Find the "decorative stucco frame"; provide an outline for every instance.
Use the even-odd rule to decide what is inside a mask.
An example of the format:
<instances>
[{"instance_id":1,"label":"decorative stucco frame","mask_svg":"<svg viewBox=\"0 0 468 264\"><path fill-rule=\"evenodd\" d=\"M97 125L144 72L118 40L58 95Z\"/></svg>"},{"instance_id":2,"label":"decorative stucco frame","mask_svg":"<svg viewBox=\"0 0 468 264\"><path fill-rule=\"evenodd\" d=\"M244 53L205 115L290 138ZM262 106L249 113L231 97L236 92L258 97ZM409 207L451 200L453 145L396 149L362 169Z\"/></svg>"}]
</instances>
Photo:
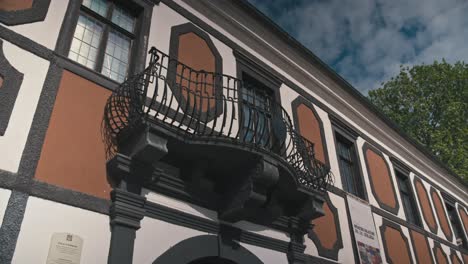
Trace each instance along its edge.
<instances>
[{"instance_id":1,"label":"decorative stucco frame","mask_svg":"<svg viewBox=\"0 0 468 264\"><path fill-rule=\"evenodd\" d=\"M414 264L411 252L409 245L409 241L405 234L404 234L402 229L401 226L384 218L382 218L382 224L379 228L380 232L380 236L382 240L383 245L385 252L386 261L390 264L400 264L398 263L393 263L391 259L390 257L389 259L388 253L389 245L388 245L384 236L385 230L388 228L392 228L399 232L401 236L405 243L406 248L409 255L410 263Z\"/></svg>"},{"instance_id":2,"label":"decorative stucco frame","mask_svg":"<svg viewBox=\"0 0 468 264\"><path fill-rule=\"evenodd\" d=\"M323 257L329 258L334 260L338 260L338 256L339 250L343 248L343 244L339 219L338 211L336 207L332 203L328 193L324 197L325 201L329 207L333 215L337 237L337 239L331 250L322 246L320 239L314 231L314 228L311 229L308 234L308 238L312 240L317 248L319 255Z\"/></svg>"},{"instance_id":3,"label":"decorative stucco frame","mask_svg":"<svg viewBox=\"0 0 468 264\"><path fill-rule=\"evenodd\" d=\"M322 120L315 109L314 105L303 97L302 96L298 96L297 98L292 101L291 105L294 125L298 132L300 129L299 117L297 112L297 108L302 104L309 108L312 111L316 118L319 124L320 134L321 134L322 146L325 158L325 165L330 166L328 150L328 146L326 141L323 123Z\"/></svg>"},{"instance_id":4,"label":"decorative stucco frame","mask_svg":"<svg viewBox=\"0 0 468 264\"><path fill-rule=\"evenodd\" d=\"M450 249L450 260L452 264L456 264L455 263L453 260L455 257L458 262L459 263L463 263L463 262L458 255L454 249Z\"/></svg>"},{"instance_id":5,"label":"decorative stucco frame","mask_svg":"<svg viewBox=\"0 0 468 264\"><path fill-rule=\"evenodd\" d=\"M223 73L222 59L221 55L208 34L192 23L189 22L171 27L171 31L169 53L169 58L178 60L179 46L179 37L184 34L193 33L205 41L213 55L215 60L215 71L218 75ZM205 120L210 121L220 116L223 112L222 89L223 83L215 83L220 80L217 77L213 86L215 99L216 98L214 107L216 111L213 116L208 114L212 113L209 110L205 113L198 111L201 116L201 120ZM188 102L183 96L180 96L182 93L177 85L174 85L171 89L182 109L185 109ZM169 64L167 77L171 84L176 84L177 64L173 62Z\"/></svg>"},{"instance_id":6,"label":"decorative stucco frame","mask_svg":"<svg viewBox=\"0 0 468 264\"><path fill-rule=\"evenodd\" d=\"M415 175L413 181L413 186L415 190L416 196L418 200L422 215L422 217L432 233L437 234L439 226L438 225L435 213L435 211L432 204L432 200L428 193L424 184L420 178ZM429 208L434 218L435 223L435 227L431 227L428 223L425 215L424 212L418 192L416 188L416 183L418 183L418 182L423 186L425 195L427 196L429 205L430 208Z\"/></svg>"},{"instance_id":7,"label":"decorative stucco frame","mask_svg":"<svg viewBox=\"0 0 468 264\"><path fill-rule=\"evenodd\" d=\"M444 202L439 194L434 187L431 186L430 189L430 196L432 203L434 206L435 216L437 217L440 227L442 231L446 237L447 240L451 242L453 241L453 233L451 228L450 221L446 212L446 208L445 207ZM442 207L442 212L441 212L445 218L446 221L449 229L449 234L446 234L442 225L441 220L439 216L439 213L436 206L433 198L433 194L437 195Z\"/></svg>"},{"instance_id":8,"label":"decorative stucco frame","mask_svg":"<svg viewBox=\"0 0 468 264\"><path fill-rule=\"evenodd\" d=\"M390 167L385 158L382 152L367 142L365 142L362 148L365 164L369 180L371 190L374 197L378 203L380 207L396 215L399 213L400 205L397 198L396 191ZM386 204L381 200L376 191L374 187L374 181L370 171L370 165L366 154L367 150L371 150L377 155L382 158L386 166L393 193L393 197L395 201L395 207L391 207Z\"/></svg>"},{"instance_id":9,"label":"decorative stucco frame","mask_svg":"<svg viewBox=\"0 0 468 264\"><path fill-rule=\"evenodd\" d=\"M34 0L31 8L20 10L8 11L4 10L0 10L0 22L9 26L17 25L42 21L45 19L50 5L50 0Z\"/></svg>"},{"instance_id":10,"label":"decorative stucco frame","mask_svg":"<svg viewBox=\"0 0 468 264\"><path fill-rule=\"evenodd\" d=\"M3 79L2 87L0 87L0 136L3 136L5 134L16 100L19 91L21 86L24 75L14 68L9 62L4 55L3 50L3 43L0 39L0 75Z\"/></svg>"},{"instance_id":11,"label":"decorative stucco frame","mask_svg":"<svg viewBox=\"0 0 468 264\"><path fill-rule=\"evenodd\" d=\"M434 257L436 260L437 263L437 250L440 250L441 251L443 256L445 259L445 263L452 263L450 262L449 262L448 257L444 250L443 250L439 242L434 241L433 253Z\"/></svg>"},{"instance_id":12,"label":"decorative stucco frame","mask_svg":"<svg viewBox=\"0 0 468 264\"><path fill-rule=\"evenodd\" d=\"M425 244L428 250L428 253L431 257L431 263L425 263L428 264L435 264L434 262L434 258L433 258L429 243L427 237L423 234L417 231L413 230L409 230L411 240L413 247L415 258L417 263L422 263L418 258L418 254L416 253L415 246L415 242L413 234L413 232L416 232L423 236L424 236Z\"/></svg>"}]
</instances>

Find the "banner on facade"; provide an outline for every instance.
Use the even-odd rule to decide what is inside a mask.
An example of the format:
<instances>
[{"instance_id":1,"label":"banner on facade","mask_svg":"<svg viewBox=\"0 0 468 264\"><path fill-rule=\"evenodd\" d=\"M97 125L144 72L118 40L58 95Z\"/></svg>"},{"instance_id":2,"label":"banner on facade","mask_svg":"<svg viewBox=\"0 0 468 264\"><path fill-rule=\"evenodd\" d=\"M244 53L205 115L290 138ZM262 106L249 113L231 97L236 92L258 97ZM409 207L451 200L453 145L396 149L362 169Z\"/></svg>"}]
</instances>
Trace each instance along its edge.
<instances>
[{"instance_id":1,"label":"banner on facade","mask_svg":"<svg viewBox=\"0 0 468 264\"><path fill-rule=\"evenodd\" d=\"M379 247L379 243L373 218L370 206L366 203L352 196L348 196L347 198L355 240L361 264L381 264L382 260Z\"/></svg>"}]
</instances>

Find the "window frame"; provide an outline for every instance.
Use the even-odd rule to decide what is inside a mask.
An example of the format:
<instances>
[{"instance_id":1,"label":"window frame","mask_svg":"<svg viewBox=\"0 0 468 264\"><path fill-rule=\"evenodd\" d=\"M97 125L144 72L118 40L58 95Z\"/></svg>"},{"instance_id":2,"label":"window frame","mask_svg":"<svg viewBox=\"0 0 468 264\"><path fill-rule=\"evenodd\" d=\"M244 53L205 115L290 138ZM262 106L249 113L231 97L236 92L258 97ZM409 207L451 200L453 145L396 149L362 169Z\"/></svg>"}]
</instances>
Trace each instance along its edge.
<instances>
[{"instance_id":1,"label":"window frame","mask_svg":"<svg viewBox=\"0 0 468 264\"><path fill-rule=\"evenodd\" d=\"M269 88L259 81L245 72L242 72L242 81L245 85L246 79L251 79L251 81L260 84L248 89L244 84L239 92L239 103L240 107L239 114L243 116L238 120L242 120L240 137L244 139L251 138L251 140L247 140L247 142L251 142L262 145L268 145L272 144L272 139L271 135L273 130L271 121L273 116L269 108L274 107L275 101L274 95ZM249 112L249 117L254 119L248 123L249 127L244 127L244 110L252 107L253 103L250 103L248 99L244 98L244 95L253 94L254 98L262 96L264 103L253 106L257 109L261 109L253 113ZM262 131L256 131L259 127L264 129ZM260 142L266 139L268 139L268 142ZM259 120L263 120L263 124L260 124ZM270 134L265 137L264 133ZM246 91L250 89L250 93ZM261 136L261 139L257 138ZM247 134L251 133L251 135Z\"/></svg>"},{"instance_id":2,"label":"window frame","mask_svg":"<svg viewBox=\"0 0 468 264\"><path fill-rule=\"evenodd\" d=\"M350 128L335 116L330 115L330 119L332 124L332 130L335 148L335 153L338 165L338 170L342 184L342 190L362 200L368 201L368 198L366 184L363 174L361 160L356 142L359 134ZM346 188L344 184L345 183L344 178L345 176L341 174L341 169L338 146L339 138L341 138L347 141L352 144L353 151L351 152L355 160L356 166L354 166L353 173L354 171L354 176L358 179L359 183L356 183L356 187L360 188L360 194L355 194L350 192Z\"/></svg>"},{"instance_id":3,"label":"window frame","mask_svg":"<svg viewBox=\"0 0 468 264\"><path fill-rule=\"evenodd\" d=\"M276 105L281 106L281 98L279 90L283 81L281 80L267 70L262 67L240 52L235 49L234 54L236 61L237 78L244 81L244 74L263 85L262 89L266 89L267 93L271 94L272 105ZM240 89L238 92L238 114L239 122L242 120L242 115L243 103L242 92ZM244 137L245 130L241 128L240 138ZM270 133L274 134L275 132L272 128ZM243 124L239 123L239 124L243 128ZM275 110L281 110L280 108ZM240 87L241 89L244 87Z\"/></svg>"},{"instance_id":4,"label":"window frame","mask_svg":"<svg viewBox=\"0 0 468 264\"><path fill-rule=\"evenodd\" d=\"M397 165L393 164L394 166L394 172L398 187L398 191L403 209L403 212L405 216L405 220L410 224L418 227L423 229L422 217L421 219L420 210L416 201L416 197L413 189L413 185L411 183L410 175L409 171L403 169ZM406 186L411 205L414 212L413 216L417 223L412 223L408 221L408 210L405 203L403 202L401 180L402 178L405 182Z\"/></svg>"},{"instance_id":5,"label":"window frame","mask_svg":"<svg viewBox=\"0 0 468 264\"><path fill-rule=\"evenodd\" d=\"M455 232L455 228L461 233L462 244L458 246L461 248L468 249L468 238L464 231L458 210L455 200L450 197L445 193L442 192L442 195L448 219L450 223L451 228L454 235L455 242L456 242L457 236L457 232ZM455 223L456 227L454 228L454 224L452 221L451 213L453 213L455 218ZM450 207L453 210L449 210Z\"/></svg>"},{"instance_id":6,"label":"window frame","mask_svg":"<svg viewBox=\"0 0 468 264\"><path fill-rule=\"evenodd\" d=\"M86 9L91 10L82 5L83 0L77 1L69 1L66 13L60 31L55 48L55 52L60 56L59 60L63 65L65 69L70 70L108 88L113 88L119 82L101 73L102 63L105 53L104 46L101 44L107 42L108 35L103 32L102 39L99 48L98 56L102 56L101 63L97 58L96 63L96 70L87 67L87 66L68 58L68 56L74 36L75 31L79 18L82 13L96 19L91 13L97 13L93 11L87 12L81 10ZM133 0L129 1L117 0L108 0L110 1L119 5L134 13L136 18L132 42L130 50L130 55L127 73L127 77L142 71L145 67L149 33L153 8L154 4L144 0ZM104 17L99 15L99 20L109 29L113 27L104 23ZM116 31L122 33L120 29ZM101 66L97 66L99 63Z\"/></svg>"}]
</instances>

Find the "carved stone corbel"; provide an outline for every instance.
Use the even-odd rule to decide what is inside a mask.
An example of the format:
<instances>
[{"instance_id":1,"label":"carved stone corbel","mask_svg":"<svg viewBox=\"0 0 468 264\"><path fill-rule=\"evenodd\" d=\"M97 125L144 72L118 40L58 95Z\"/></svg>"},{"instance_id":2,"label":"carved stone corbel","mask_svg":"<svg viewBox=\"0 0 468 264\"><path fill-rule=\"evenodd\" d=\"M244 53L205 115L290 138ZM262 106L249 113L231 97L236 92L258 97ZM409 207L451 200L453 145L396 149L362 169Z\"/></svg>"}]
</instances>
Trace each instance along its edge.
<instances>
[{"instance_id":1,"label":"carved stone corbel","mask_svg":"<svg viewBox=\"0 0 468 264\"><path fill-rule=\"evenodd\" d=\"M230 222L236 222L241 220L252 219L259 220L256 222L264 222L266 219L271 220L277 217L272 215L272 213L265 206L269 200L269 189L279 181L279 172L277 164L262 157L252 168L246 170L244 175L239 175L229 188L229 192L225 196L225 203L219 211L219 219Z\"/></svg>"}]
</instances>

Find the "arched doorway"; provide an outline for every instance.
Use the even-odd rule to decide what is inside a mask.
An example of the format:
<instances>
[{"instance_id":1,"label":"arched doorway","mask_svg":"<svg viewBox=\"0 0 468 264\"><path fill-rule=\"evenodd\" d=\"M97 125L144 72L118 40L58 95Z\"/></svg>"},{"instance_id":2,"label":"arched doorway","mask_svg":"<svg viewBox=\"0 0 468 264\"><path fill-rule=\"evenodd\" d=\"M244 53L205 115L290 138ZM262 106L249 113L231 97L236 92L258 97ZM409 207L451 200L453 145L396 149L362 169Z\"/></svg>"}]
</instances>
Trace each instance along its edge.
<instances>
[{"instance_id":1,"label":"arched doorway","mask_svg":"<svg viewBox=\"0 0 468 264\"><path fill-rule=\"evenodd\" d=\"M156 259L154 260L153 264L166 264L170 263L179 264L256 264L264 264L258 257L241 245L234 241L229 241L229 245L225 244L221 238L215 235L201 235L183 240L169 249Z\"/></svg>"}]
</instances>

